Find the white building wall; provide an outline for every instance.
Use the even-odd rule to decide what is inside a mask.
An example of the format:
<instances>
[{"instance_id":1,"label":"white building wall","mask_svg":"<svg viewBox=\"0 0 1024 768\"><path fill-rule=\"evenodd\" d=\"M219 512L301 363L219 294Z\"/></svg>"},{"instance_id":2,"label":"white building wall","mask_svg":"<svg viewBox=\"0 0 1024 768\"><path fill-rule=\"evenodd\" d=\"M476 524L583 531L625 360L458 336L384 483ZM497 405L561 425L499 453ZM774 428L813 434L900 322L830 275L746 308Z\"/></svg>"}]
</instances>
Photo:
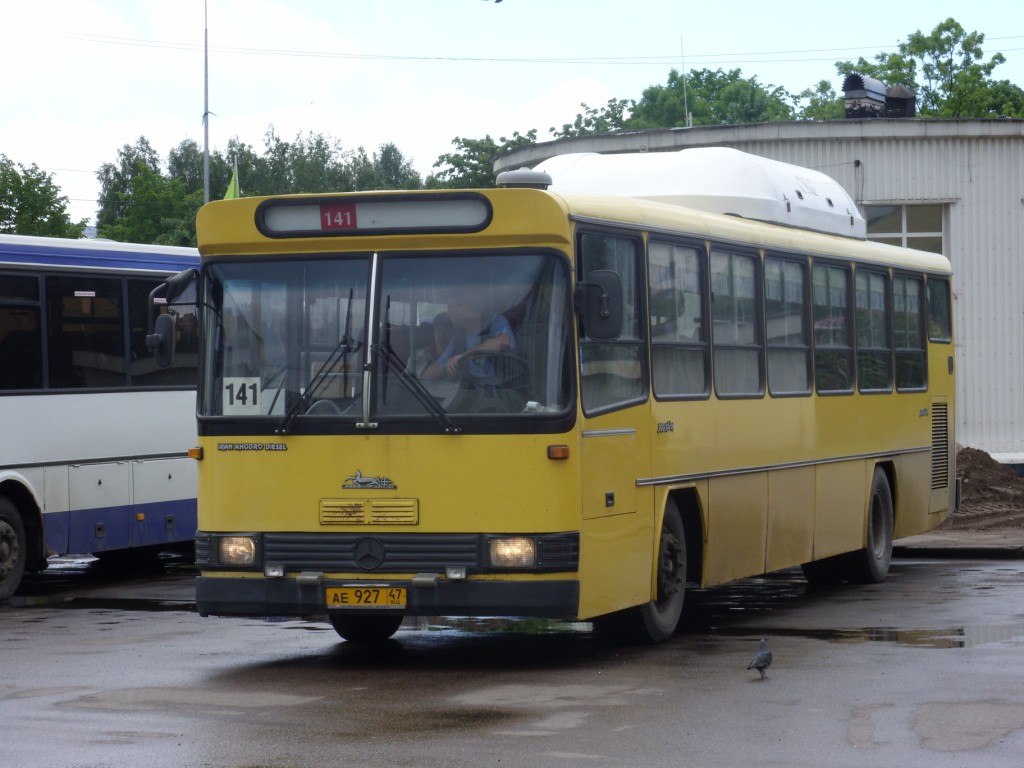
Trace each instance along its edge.
<instances>
[{"instance_id":1,"label":"white building wall","mask_svg":"<svg viewBox=\"0 0 1024 768\"><path fill-rule=\"evenodd\" d=\"M803 123L799 122L633 132L546 143L511 153L495 162L495 171L534 164L557 153L589 151L606 152L675 150L697 146L726 146L821 171L835 178L859 204L944 204L944 249L954 268L955 356L958 378L957 437L960 444L982 449L1007 462L1024 463L1024 120L899 120L879 119Z\"/></svg>"}]
</instances>

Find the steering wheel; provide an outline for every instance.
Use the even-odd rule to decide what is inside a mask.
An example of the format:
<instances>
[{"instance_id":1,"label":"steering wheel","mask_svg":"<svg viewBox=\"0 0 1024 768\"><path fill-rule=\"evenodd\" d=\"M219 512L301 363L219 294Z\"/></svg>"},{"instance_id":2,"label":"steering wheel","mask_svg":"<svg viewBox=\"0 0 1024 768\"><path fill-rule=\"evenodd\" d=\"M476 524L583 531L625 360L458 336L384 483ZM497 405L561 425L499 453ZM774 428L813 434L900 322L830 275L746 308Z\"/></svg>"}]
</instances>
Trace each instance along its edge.
<instances>
[{"instance_id":1,"label":"steering wheel","mask_svg":"<svg viewBox=\"0 0 1024 768\"><path fill-rule=\"evenodd\" d=\"M321 399L312 403L306 410L306 415L342 415L343 411L341 407L331 399Z\"/></svg>"},{"instance_id":2,"label":"steering wheel","mask_svg":"<svg viewBox=\"0 0 1024 768\"><path fill-rule=\"evenodd\" d=\"M515 390L526 389L532 384L528 362L518 354L505 350L472 350L460 355L458 363L459 388L495 387Z\"/></svg>"}]
</instances>

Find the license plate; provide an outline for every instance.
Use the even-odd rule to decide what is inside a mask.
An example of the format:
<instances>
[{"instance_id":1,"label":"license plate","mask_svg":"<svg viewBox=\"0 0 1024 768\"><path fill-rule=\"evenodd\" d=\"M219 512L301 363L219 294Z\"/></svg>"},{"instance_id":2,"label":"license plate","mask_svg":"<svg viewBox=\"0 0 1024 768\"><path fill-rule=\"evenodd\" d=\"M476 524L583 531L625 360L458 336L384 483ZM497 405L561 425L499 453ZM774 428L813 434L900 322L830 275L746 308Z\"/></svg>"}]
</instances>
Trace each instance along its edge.
<instances>
[{"instance_id":1,"label":"license plate","mask_svg":"<svg viewBox=\"0 0 1024 768\"><path fill-rule=\"evenodd\" d=\"M364 608L404 608L406 604L406 588L402 587L378 586L348 586L326 588L326 601L328 609Z\"/></svg>"}]
</instances>

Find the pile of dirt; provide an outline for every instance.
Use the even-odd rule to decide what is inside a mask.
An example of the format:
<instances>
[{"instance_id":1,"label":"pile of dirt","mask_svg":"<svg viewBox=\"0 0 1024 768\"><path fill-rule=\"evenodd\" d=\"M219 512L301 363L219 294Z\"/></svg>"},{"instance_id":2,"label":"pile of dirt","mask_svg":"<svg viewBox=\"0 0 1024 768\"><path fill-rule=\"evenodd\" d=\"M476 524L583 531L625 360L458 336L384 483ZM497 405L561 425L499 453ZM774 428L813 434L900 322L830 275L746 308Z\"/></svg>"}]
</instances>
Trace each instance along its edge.
<instances>
[{"instance_id":1,"label":"pile of dirt","mask_svg":"<svg viewBox=\"0 0 1024 768\"><path fill-rule=\"evenodd\" d=\"M950 515L941 527L977 530L989 530L1001 528L1024 528L1024 480L1011 469L997 462L986 452L972 448L960 448L957 453L957 476L962 479L962 495L960 511Z\"/></svg>"}]
</instances>

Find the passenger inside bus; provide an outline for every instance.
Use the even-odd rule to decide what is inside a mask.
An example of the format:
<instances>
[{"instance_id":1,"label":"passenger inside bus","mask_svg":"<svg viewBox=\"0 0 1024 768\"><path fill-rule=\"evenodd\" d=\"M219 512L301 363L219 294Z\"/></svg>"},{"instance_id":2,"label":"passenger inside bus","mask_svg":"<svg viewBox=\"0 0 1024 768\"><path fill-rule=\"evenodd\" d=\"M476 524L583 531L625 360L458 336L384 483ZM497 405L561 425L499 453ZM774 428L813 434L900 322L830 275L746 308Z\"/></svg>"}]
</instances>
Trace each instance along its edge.
<instances>
[{"instance_id":1,"label":"passenger inside bus","mask_svg":"<svg viewBox=\"0 0 1024 768\"><path fill-rule=\"evenodd\" d=\"M424 374L444 353L455 337L456 329L447 312L441 312L433 318L432 322L425 324L426 329L430 331L428 342L415 350L406 367L409 372L418 377L425 378ZM427 377L427 390L438 399L445 400L453 395L458 385L456 381L451 379Z\"/></svg>"}]
</instances>

